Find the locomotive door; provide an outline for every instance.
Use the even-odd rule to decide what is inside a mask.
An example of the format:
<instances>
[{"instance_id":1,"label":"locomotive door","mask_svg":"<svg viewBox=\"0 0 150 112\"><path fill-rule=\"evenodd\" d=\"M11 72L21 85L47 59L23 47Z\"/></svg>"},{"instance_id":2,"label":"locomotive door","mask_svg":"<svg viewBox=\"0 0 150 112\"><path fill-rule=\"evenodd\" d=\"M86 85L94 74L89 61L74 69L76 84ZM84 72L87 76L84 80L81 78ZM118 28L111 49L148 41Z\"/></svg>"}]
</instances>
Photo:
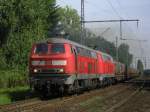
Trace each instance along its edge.
<instances>
[{"instance_id":1,"label":"locomotive door","mask_svg":"<svg viewBox=\"0 0 150 112\"><path fill-rule=\"evenodd\" d=\"M78 93L79 93L80 89L79 81L78 72L79 74L78 67L78 63L79 65L78 60L78 54L77 50L75 46L72 46L72 51L74 55L75 63L75 73L76 77L73 84L75 92Z\"/></svg>"},{"instance_id":2,"label":"locomotive door","mask_svg":"<svg viewBox=\"0 0 150 112\"><path fill-rule=\"evenodd\" d=\"M78 73L78 62L77 55L77 51L75 46L72 46L72 51L74 55L75 63L75 69L77 75Z\"/></svg>"}]
</instances>

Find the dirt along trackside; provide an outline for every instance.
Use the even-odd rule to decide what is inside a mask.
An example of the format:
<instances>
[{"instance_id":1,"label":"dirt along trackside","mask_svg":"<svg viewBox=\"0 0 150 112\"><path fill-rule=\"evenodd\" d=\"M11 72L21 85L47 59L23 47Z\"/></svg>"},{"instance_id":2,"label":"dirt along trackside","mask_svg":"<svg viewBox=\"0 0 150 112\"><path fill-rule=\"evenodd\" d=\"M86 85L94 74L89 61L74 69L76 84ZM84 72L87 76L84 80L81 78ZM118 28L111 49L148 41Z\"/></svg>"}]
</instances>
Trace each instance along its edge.
<instances>
[{"instance_id":1,"label":"dirt along trackside","mask_svg":"<svg viewBox=\"0 0 150 112\"><path fill-rule=\"evenodd\" d=\"M150 108L150 103L149 91L136 89L131 86L127 85L123 85L119 87L109 87L104 89L104 90L97 92L91 92L90 94L82 95L71 100L63 102L64 101L55 104L55 105L48 106L48 105L43 108L42 107L39 111L47 112L51 111L52 112L150 112L149 110ZM149 98L147 98L148 96Z\"/></svg>"},{"instance_id":2,"label":"dirt along trackside","mask_svg":"<svg viewBox=\"0 0 150 112\"><path fill-rule=\"evenodd\" d=\"M23 111L28 112L68 112L85 111L89 111L93 108L91 106L94 104L94 106L97 106L93 102L100 104L104 101L104 99L110 99L119 94L126 93L126 92L130 87L127 85L121 84L117 84L119 85L116 85L108 87L101 89L96 90L88 92L86 92L83 94L79 95L75 95L67 97L59 98L46 101L38 101L35 103L30 102L24 103L21 104L21 101L20 104L21 105L15 104L2 106L1 105L0 112L25 112ZM95 102L97 100L102 102L98 103L100 102ZM105 102L105 104L109 103L110 102ZM104 108L103 110L105 110ZM129 93L130 95L130 92Z\"/></svg>"},{"instance_id":3,"label":"dirt along trackside","mask_svg":"<svg viewBox=\"0 0 150 112\"><path fill-rule=\"evenodd\" d=\"M141 89L130 88L125 91L121 93L110 98L105 95L103 96L105 97L96 97L93 99L92 99L85 103L86 102L82 102L80 105L80 108L85 110L83 111L86 112L150 112L150 92L147 88L145 91L145 88Z\"/></svg>"},{"instance_id":4,"label":"dirt along trackside","mask_svg":"<svg viewBox=\"0 0 150 112\"><path fill-rule=\"evenodd\" d=\"M127 112L128 109L128 112L150 112L150 91L144 90L142 91L141 91L138 93L133 97L125 103L119 107L114 110L114 112Z\"/></svg>"}]
</instances>

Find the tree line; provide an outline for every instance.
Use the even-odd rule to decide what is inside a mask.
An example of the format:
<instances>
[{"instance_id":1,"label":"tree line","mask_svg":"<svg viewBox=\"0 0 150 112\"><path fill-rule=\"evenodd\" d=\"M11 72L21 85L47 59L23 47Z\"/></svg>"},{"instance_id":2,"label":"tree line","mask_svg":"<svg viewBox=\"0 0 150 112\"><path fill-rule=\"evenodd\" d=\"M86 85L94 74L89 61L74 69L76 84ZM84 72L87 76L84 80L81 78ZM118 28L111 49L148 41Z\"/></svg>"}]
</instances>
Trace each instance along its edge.
<instances>
[{"instance_id":1,"label":"tree line","mask_svg":"<svg viewBox=\"0 0 150 112\"><path fill-rule=\"evenodd\" d=\"M56 0L23 0L0 0L0 61L0 77L3 77L4 73L8 82L15 76L20 77L20 78L15 79L13 78L14 81L19 80L23 80L23 84L25 79L27 79L28 65L28 60L31 47L34 42L42 40L48 38L53 37L56 33L60 33L60 31L64 31L68 34L63 38L66 38L77 42L80 43L81 28L80 23L80 17L76 10L68 6L67 6L63 8L59 6L56 4ZM110 54L115 58L116 56L116 48L114 44L106 40L102 37L98 37L88 30L84 29L86 33L85 45L89 46L93 45L97 45L97 49ZM126 44L121 44L118 49L119 49L119 61L123 63L128 64L130 65L132 61L132 54L129 53L129 46ZM12 76L10 71L14 71L15 70L14 76L13 74ZM4 80L0 80L0 83L7 82ZM26 77L25 78L21 78L18 74L19 74L19 72L22 77ZM127 53L128 57L124 57ZM18 73L15 72L18 71Z\"/></svg>"}]
</instances>

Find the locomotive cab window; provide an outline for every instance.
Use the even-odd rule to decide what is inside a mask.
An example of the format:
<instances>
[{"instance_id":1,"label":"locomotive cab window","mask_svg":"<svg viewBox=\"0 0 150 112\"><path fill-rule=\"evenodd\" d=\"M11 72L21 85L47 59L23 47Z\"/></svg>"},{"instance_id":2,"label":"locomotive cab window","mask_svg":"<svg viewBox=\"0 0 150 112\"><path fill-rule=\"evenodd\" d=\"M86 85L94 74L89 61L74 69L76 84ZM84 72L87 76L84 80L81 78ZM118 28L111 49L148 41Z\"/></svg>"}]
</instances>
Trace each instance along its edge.
<instances>
[{"instance_id":1,"label":"locomotive cab window","mask_svg":"<svg viewBox=\"0 0 150 112\"><path fill-rule=\"evenodd\" d=\"M77 51L76 51L75 47L71 46L71 53L74 53L72 54L77 55Z\"/></svg>"},{"instance_id":2,"label":"locomotive cab window","mask_svg":"<svg viewBox=\"0 0 150 112\"><path fill-rule=\"evenodd\" d=\"M35 48L35 53L38 54L44 54L48 52L48 45L44 43L39 43L41 44L37 44Z\"/></svg>"},{"instance_id":3,"label":"locomotive cab window","mask_svg":"<svg viewBox=\"0 0 150 112\"><path fill-rule=\"evenodd\" d=\"M65 51L64 44L52 44L51 47L51 53L64 53Z\"/></svg>"}]
</instances>

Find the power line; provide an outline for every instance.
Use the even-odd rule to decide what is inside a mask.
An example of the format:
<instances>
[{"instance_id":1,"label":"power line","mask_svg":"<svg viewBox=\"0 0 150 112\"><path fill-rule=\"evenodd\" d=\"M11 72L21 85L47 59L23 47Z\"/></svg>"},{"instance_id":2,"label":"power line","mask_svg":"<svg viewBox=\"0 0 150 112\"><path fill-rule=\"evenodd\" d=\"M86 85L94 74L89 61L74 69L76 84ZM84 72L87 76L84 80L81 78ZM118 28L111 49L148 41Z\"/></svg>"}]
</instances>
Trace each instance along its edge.
<instances>
[{"instance_id":1,"label":"power line","mask_svg":"<svg viewBox=\"0 0 150 112\"><path fill-rule=\"evenodd\" d=\"M106 0L111 7L112 9L116 14L119 18L123 19L115 8L112 3L108 0Z\"/></svg>"},{"instance_id":2,"label":"power line","mask_svg":"<svg viewBox=\"0 0 150 112\"><path fill-rule=\"evenodd\" d=\"M85 1L85 3L89 4L91 6L97 10L98 9L102 10L104 12L108 12L104 9L103 9L98 5L92 2L90 2L86 0ZM110 14L110 13L109 12L109 14Z\"/></svg>"},{"instance_id":3,"label":"power line","mask_svg":"<svg viewBox=\"0 0 150 112\"><path fill-rule=\"evenodd\" d=\"M134 29L129 25L126 23L125 23L128 28L133 34L135 36L136 36L135 33L136 32L132 30ZM122 7L122 6L119 0L115 0L120 8L121 9L125 9L123 8ZM125 17L126 16L128 15L124 13ZM137 27L138 29L138 25L137 23Z\"/></svg>"},{"instance_id":4,"label":"power line","mask_svg":"<svg viewBox=\"0 0 150 112\"><path fill-rule=\"evenodd\" d=\"M120 8L122 8L121 4L119 0L116 0L116 1Z\"/></svg>"},{"instance_id":5,"label":"power line","mask_svg":"<svg viewBox=\"0 0 150 112\"><path fill-rule=\"evenodd\" d=\"M104 20L90 21L84 21L84 23L88 23L101 22L119 22L120 24L120 39L124 39L122 37L122 22L134 21L132 22L136 21L138 25L139 20L137 19L125 19L127 20L123 19L119 19L121 20Z\"/></svg>"},{"instance_id":6,"label":"power line","mask_svg":"<svg viewBox=\"0 0 150 112\"><path fill-rule=\"evenodd\" d=\"M94 23L99 22L118 22L122 21L120 22L129 21L137 21L138 22L140 20L136 19L122 19L120 20L102 20L90 21L83 21L86 23L92 23L96 22Z\"/></svg>"},{"instance_id":7,"label":"power line","mask_svg":"<svg viewBox=\"0 0 150 112\"><path fill-rule=\"evenodd\" d=\"M107 1L113 10L116 14L117 15L121 18L123 19L123 17L121 17L121 16L118 12L110 1L111 0L107 0ZM125 23L133 34L134 34L134 33L131 27L128 26L127 23ZM119 1L117 0L116 1L118 4L121 9L121 5ZM138 23L137 26L138 28Z\"/></svg>"}]
</instances>

